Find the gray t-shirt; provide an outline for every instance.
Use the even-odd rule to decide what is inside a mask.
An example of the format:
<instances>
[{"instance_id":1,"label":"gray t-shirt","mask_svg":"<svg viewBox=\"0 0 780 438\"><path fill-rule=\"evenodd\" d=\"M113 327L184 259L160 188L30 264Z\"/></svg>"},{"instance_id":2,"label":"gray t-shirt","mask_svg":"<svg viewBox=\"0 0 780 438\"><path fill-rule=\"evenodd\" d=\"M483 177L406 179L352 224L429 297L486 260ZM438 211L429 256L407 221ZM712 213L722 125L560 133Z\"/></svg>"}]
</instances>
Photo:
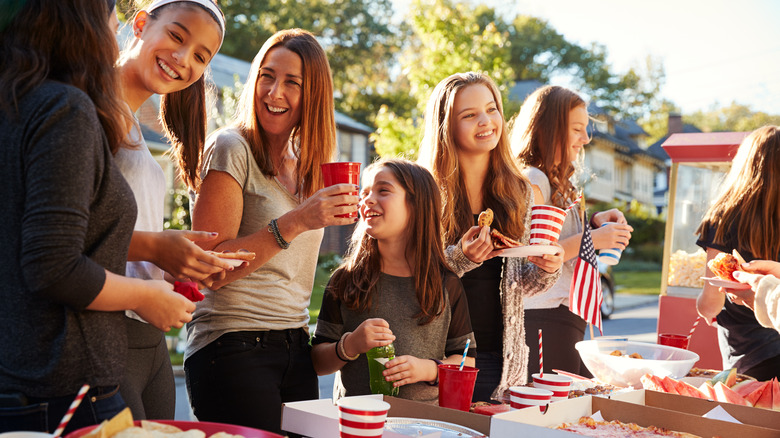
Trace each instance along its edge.
<instances>
[{"instance_id":1,"label":"gray t-shirt","mask_svg":"<svg viewBox=\"0 0 780 438\"><path fill-rule=\"evenodd\" d=\"M358 313L347 308L345 304L338 300L330 287L326 289L312 344L335 342L347 331L353 331L366 319L381 318L387 321L396 338L394 342L396 356L409 355L424 359L441 359L453 354L462 354L467 340L472 339L468 354L471 358L476 356L476 344L469 317L467 300L459 279L454 273L445 274L445 306L442 314L426 325L418 325L416 316L421 310L417 297L413 277L398 277L381 273L373 296L372 309L368 312ZM336 397L370 394L368 365L366 355L362 353L355 361L347 362L337 374L334 384L334 393ZM400 386L399 397L434 404L438 402L438 388L423 382Z\"/></svg>"},{"instance_id":2,"label":"gray t-shirt","mask_svg":"<svg viewBox=\"0 0 780 438\"><path fill-rule=\"evenodd\" d=\"M241 331L279 330L307 327L309 316L308 312L319 248L324 233L322 229L303 232L292 241L289 248L280 252L250 275L235 281L216 291L204 289L205 299L198 304L192 320L187 326L188 338L185 359L226 333ZM243 211L238 234L239 238L265 230L272 219L277 218L297 207L299 203L297 197L287 191L275 178L264 175L258 167L247 142L235 129L230 128L217 131L208 138L204 154L202 176L204 180L209 171L221 171L230 174L243 189Z\"/></svg>"},{"instance_id":3,"label":"gray t-shirt","mask_svg":"<svg viewBox=\"0 0 780 438\"><path fill-rule=\"evenodd\" d=\"M563 263L561 270L561 275L557 282L545 292L524 299L525 309L538 309L555 308L561 305L568 306L570 289L577 258L575 257ZM523 174L527 177L532 185L538 186L543 196L545 204L551 205L552 190L548 178L540 169L533 167L528 167L523 170ZM579 213L579 206L575 206L567 214L560 234L559 241L583 231Z\"/></svg>"}]
</instances>

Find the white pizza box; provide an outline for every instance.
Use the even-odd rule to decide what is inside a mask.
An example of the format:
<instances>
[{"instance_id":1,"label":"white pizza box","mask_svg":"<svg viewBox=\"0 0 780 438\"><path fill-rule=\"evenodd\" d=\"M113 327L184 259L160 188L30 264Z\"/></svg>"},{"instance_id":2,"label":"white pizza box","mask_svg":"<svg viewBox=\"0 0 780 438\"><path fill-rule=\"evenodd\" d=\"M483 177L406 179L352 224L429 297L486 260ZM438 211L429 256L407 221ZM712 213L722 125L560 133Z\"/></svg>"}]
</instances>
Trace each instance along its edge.
<instances>
[{"instance_id":1,"label":"white pizza box","mask_svg":"<svg viewBox=\"0 0 780 438\"><path fill-rule=\"evenodd\" d=\"M734 418L744 424L780 430L780 411L738 405L711 400L700 399L691 397L648 390L637 390L629 393L612 395L612 399L624 401L701 416L709 412L718 405Z\"/></svg>"},{"instance_id":2,"label":"white pizza box","mask_svg":"<svg viewBox=\"0 0 780 438\"><path fill-rule=\"evenodd\" d=\"M282 430L314 438L339 438L338 417L339 419L338 407L334 405L331 399L320 399L307 401L284 403L282 411ZM377 398L389 403L391 407L388 413L388 417L399 417L435 420L454 424L466 427L487 435L490 430L491 417L427 404L394 397L378 395L367 395L362 397ZM406 436L385 430L383 434L383 438L402 438ZM433 438L438 433L425 436Z\"/></svg>"},{"instance_id":3,"label":"white pizza box","mask_svg":"<svg viewBox=\"0 0 780 438\"><path fill-rule=\"evenodd\" d=\"M625 423L635 423L642 427L654 426L680 432L685 432L703 437L742 438L780 438L780 431L756 426L745 425L710 419L696 415L648 406L640 403L644 396L638 390L620 395L622 400L588 396L557 402L549 405L544 413L537 408L528 408L494 415L491 422L490 438L538 437L547 438L580 436L572 432L550 429L564 423L573 423L578 421L580 417L592 415L599 411L606 421L618 420Z\"/></svg>"}]
</instances>

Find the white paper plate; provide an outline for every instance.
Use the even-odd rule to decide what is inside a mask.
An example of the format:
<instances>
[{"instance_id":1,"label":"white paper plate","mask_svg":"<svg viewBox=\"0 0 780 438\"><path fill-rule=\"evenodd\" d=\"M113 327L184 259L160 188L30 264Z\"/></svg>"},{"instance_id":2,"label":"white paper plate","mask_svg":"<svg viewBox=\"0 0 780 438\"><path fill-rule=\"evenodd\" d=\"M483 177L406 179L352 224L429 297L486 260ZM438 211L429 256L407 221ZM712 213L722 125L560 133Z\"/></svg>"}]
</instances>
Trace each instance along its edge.
<instances>
[{"instance_id":1,"label":"white paper plate","mask_svg":"<svg viewBox=\"0 0 780 438\"><path fill-rule=\"evenodd\" d=\"M702 277L700 278L706 281L713 286L726 288L730 289L741 290L751 289L750 285L734 281L724 280L719 278L713 277Z\"/></svg>"},{"instance_id":2,"label":"white paper plate","mask_svg":"<svg viewBox=\"0 0 780 438\"><path fill-rule=\"evenodd\" d=\"M421 436L437 432L441 432L441 438L484 438L484 435L472 429L459 425L441 421L424 419L397 417L387 417L385 425L385 429L403 435L415 437Z\"/></svg>"},{"instance_id":3,"label":"white paper plate","mask_svg":"<svg viewBox=\"0 0 780 438\"><path fill-rule=\"evenodd\" d=\"M559 247L551 245L526 245L518 247L505 249L501 251L500 256L503 257L518 257L541 256L547 254L554 254L561 250Z\"/></svg>"}]
</instances>

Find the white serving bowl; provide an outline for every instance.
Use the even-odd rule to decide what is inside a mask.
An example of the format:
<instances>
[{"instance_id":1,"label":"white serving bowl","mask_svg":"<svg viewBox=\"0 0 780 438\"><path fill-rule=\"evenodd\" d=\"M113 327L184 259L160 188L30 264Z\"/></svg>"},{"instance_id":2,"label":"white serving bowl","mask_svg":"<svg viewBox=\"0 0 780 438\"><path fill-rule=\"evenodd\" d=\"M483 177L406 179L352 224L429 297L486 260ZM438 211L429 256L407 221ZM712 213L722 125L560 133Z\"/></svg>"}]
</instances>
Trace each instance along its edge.
<instances>
[{"instance_id":1,"label":"white serving bowl","mask_svg":"<svg viewBox=\"0 0 780 438\"><path fill-rule=\"evenodd\" d=\"M621 341L617 347L614 339L607 339L603 341L597 339L578 342L575 346L584 363L598 381L615 386L641 388L640 378L647 373L662 377L667 376L677 379L685 376L699 359L699 355L690 351L673 347L648 343L631 341ZM609 355L613 350L620 350L626 354L639 353L643 359Z\"/></svg>"}]
</instances>

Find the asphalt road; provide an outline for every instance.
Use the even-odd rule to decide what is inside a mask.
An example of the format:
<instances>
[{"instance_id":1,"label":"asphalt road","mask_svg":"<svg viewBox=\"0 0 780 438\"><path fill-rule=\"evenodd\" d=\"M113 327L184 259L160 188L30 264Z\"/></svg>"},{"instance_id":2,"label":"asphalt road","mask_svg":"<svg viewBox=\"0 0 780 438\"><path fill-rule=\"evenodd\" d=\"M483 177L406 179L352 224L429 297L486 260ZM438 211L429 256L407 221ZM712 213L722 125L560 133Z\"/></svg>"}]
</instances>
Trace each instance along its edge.
<instances>
[{"instance_id":1,"label":"asphalt road","mask_svg":"<svg viewBox=\"0 0 780 438\"><path fill-rule=\"evenodd\" d=\"M619 294L615 295L615 312L610 319L603 321L603 331L605 336L627 336L629 340L655 343L658 314L658 296L638 296ZM179 371L176 378L176 420L194 420L190 409L183 374ZM320 377L320 398L328 398L332 396L332 391L334 375ZM586 339L589 339L589 335L586 331Z\"/></svg>"}]
</instances>

